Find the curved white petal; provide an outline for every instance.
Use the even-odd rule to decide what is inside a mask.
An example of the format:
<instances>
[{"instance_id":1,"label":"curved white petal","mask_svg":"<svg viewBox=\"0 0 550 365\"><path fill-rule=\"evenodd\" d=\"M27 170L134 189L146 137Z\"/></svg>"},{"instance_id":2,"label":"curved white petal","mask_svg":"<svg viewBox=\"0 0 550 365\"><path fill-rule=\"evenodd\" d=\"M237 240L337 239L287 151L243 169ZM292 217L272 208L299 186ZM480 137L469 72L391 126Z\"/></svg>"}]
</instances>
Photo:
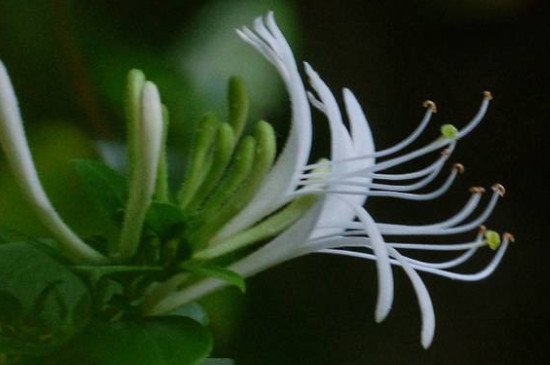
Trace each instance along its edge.
<instances>
[{"instance_id":1,"label":"curved white petal","mask_svg":"<svg viewBox=\"0 0 550 365\"><path fill-rule=\"evenodd\" d=\"M261 46L251 43L257 49L267 46L271 53L262 52L262 54L275 64L286 86L290 99L292 111L290 132L285 145L274 166L257 193L247 207L243 210L222 229L214 240L224 239L239 231L248 227L259 220L288 202L288 195L296 189L300 175L309 158L312 137L311 114L305 89L299 73L293 53L285 38L277 26L271 11L265 21L259 17L255 23L255 28L263 42ZM250 43L247 37L243 39Z\"/></svg>"},{"instance_id":2,"label":"curved white petal","mask_svg":"<svg viewBox=\"0 0 550 365\"><path fill-rule=\"evenodd\" d=\"M312 94L309 100L324 113L329 124L331 145L331 161L344 160L355 156L355 147L352 142L352 138L343 123L341 112L334 96L328 87L308 63L305 63L305 69L312 87L318 95L320 100L316 100ZM330 194L326 197L324 205L317 227L322 226L327 222L330 222L337 226L341 223L343 225L348 222L353 220L355 216L354 210L347 204L343 202L338 194ZM337 174L341 173L345 174L351 168L356 167L349 164L332 164L332 172ZM326 229L316 228L310 238L314 238L321 235L340 232L343 228ZM355 196L350 198L350 202L358 205L362 205L365 199L363 196ZM336 189L340 186L336 180L327 185L327 189Z\"/></svg>"},{"instance_id":3,"label":"curved white petal","mask_svg":"<svg viewBox=\"0 0 550 365\"><path fill-rule=\"evenodd\" d=\"M43 223L60 243L62 248L69 256L78 261L94 263L106 263L107 259L84 242L67 226L55 210L44 190L39 179L31 154L25 134L22 119L15 94L5 66L0 60L0 142L5 152L9 164L19 185L23 191L25 197Z\"/></svg>"},{"instance_id":4,"label":"curved white petal","mask_svg":"<svg viewBox=\"0 0 550 365\"><path fill-rule=\"evenodd\" d=\"M418 274L409 263L398 251L390 247L388 249L390 253L400 264L402 268L411 281L417 297L421 313L422 320L421 339L422 347L427 348L431 345L435 331L435 315L432 301L427 288Z\"/></svg>"}]
</instances>

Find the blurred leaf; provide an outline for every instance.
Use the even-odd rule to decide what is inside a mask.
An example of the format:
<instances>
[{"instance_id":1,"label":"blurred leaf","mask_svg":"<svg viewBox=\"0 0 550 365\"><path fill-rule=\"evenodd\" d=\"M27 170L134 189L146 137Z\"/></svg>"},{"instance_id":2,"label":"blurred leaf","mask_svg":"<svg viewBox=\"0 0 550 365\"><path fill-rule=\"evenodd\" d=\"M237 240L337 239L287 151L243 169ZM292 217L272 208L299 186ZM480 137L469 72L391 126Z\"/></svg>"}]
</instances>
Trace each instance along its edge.
<instances>
[{"instance_id":1,"label":"blurred leaf","mask_svg":"<svg viewBox=\"0 0 550 365\"><path fill-rule=\"evenodd\" d=\"M49 365L82 364L80 365L120 365L124 364L141 365L193 365L198 363L210 353L212 346L212 339L208 330L189 318L173 316L169 317L162 317L136 322L94 323L70 343L60 355L45 363Z\"/></svg>"},{"instance_id":2,"label":"blurred leaf","mask_svg":"<svg viewBox=\"0 0 550 365\"><path fill-rule=\"evenodd\" d=\"M231 359L213 358L209 358L202 362L200 365L233 365L236 363Z\"/></svg>"},{"instance_id":3,"label":"blurred leaf","mask_svg":"<svg viewBox=\"0 0 550 365\"><path fill-rule=\"evenodd\" d=\"M15 339L0 335L0 354L4 353L7 354L16 354L35 355L39 355L44 354L52 350L52 347L46 344L39 344L31 343Z\"/></svg>"},{"instance_id":4,"label":"blurred leaf","mask_svg":"<svg viewBox=\"0 0 550 365\"><path fill-rule=\"evenodd\" d=\"M2 307L7 306L19 313L21 318L11 318L15 322L24 317L27 325L32 326L46 325L48 329L54 331L61 330L68 333L76 330L75 326L86 321L87 312L83 308L88 307L90 302L89 293L82 281L62 265L38 249L27 243L7 243L0 246L0 293L4 293L2 300L9 298L10 304L3 303ZM48 293L55 287L54 293L54 301ZM12 307L17 300L19 308ZM40 313L37 317L37 304Z\"/></svg>"},{"instance_id":5,"label":"blurred leaf","mask_svg":"<svg viewBox=\"0 0 550 365\"><path fill-rule=\"evenodd\" d=\"M76 169L86 188L91 197L104 209L110 218L114 219L117 224L120 224L122 215L121 214L125 208L128 194L126 178L122 175L105 164L101 162L92 160L75 160Z\"/></svg>"},{"instance_id":6,"label":"blurred leaf","mask_svg":"<svg viewBox=\"0 0 550 365\"><path fill-rule=\"evenodd\" d=\"M0 290L0 323L5 323L15 318L19 318L22 310L21 305L18 299L14 296L8 292Z\"/></svg>"},{"instance_id":7,"label":"blurred leaf","mask_svg":"<svg viewBox=\"0 0 550 365\"><path fill-rule=\"evenodd\" d=\"M213 107L226 110L226 83L232 75L242 76L251 95L252 118L260 117L273 110L284 100L284 89L278 74L271 64L238 37L234 30L246 25L250 25L255 17L266 14L270 10L274 10L278 23L295 51L299 46L296 41L298 30L296 13L291 2L279 0L258 1L254 0L244 0L242 1L213 1L206 4L198 13L195 19L188 23L179 43L179 49L175 49L179 68L189 79L190 83L189 87L194 91L195 100L188 101L189 107L200 105L203 109L199 112L204 112L207 104L210 111Z\"/></svg>"},{"instance_id":8,"label":"blurred leaf","mask_svg":"<svg viewBox=\"0 0 550 365\"><path fill-rule=\"evenodd\" d=\"M172 204L157 202L153 202L148 211L146 217L146 224L160 239L167 240L175 237L182 232L184 224L184 216L180 208Z\"/></svg>"},{"instance_id":9,"label":"blurred leaf","mask_svg":"<svg viewBox=\"0 0 550 365\"><path fill-rule=\"evenodd\" d=\"M203 307L199 304L195 302L191 302L184 305L171 312L170 315L188 317L204 325L209 325L209 319L208 314Z\"/></svg>"},{"instance_id":10,"label":"blurred leaf","mask_svg":"<svg viewBox=\"0 0 550 365\"><path fill-rule=\"evenodd\" d=\"M84 190L71 161L77 158L93 158L95 154L89 139L75 123L63 122L56 120L41 120L42 123L36 124L29 123L25 125L34 159L41 181L49 197L56 209L68 225L82 236L99 233L109 225L106 216L102 215ZM16 232L23 232L26 237L46 237L50 235L24 197L7 164L0 163L0 209L1 225L9 228ZM0 153L1 161L4 153Z\"/></svg>"},{"instance_id":11,"label":"blurred leaf","mask_svg":"<svg viewBox=\"0 0 550 365\"><path fill-rule=\"evenodd\" d=\"M219 266L211 265L204 265L196 267L183 267L195 274L202 276L210 277L224 281L239 288L243 293L246 291L246 286L244 278L238 273Z\"/></svg>"}]
</instances>

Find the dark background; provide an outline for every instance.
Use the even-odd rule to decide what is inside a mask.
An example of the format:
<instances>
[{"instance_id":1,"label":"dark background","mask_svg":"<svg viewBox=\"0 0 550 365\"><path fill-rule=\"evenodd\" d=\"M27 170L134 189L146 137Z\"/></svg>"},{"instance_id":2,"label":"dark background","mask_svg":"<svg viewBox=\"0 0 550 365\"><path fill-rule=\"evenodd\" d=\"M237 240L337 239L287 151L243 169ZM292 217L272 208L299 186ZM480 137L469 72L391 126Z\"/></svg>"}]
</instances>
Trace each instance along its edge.
<instances>
[{"instance_id":1,"label":"dark background","mask_svg":"<svg viewBox=\"0 0 550 365\"><path fill-rule=\"evenodd\" d=\"M238 364L505 364L545 363L549 346L548 253L548 134L550 55L548 4L538 0L326 1L286 1L281 28L291 28L298 59L307 59L335 91L345 86L354 90L367 112L378 148L389 146L410 132L422 116L421 101L430 97L440 108L435 125L452 122L460 127L476 112L483 90L491 90L495 97L485 122L459 145L453 160L462 162L468 170L445 200L433 203L406 203L373 199L369 203L369 212L382 221L426 223L448 215L467 198L466 189L472 185L504 184L509 192L489 222L491 228L514 233L517 239L495 274L482 282L464 283L423 275L436 308L437 332L431 349L424 351L419 344L420 317L414 294L405 276L396 271L396 304L386 322L375 325L373 317L376 286L374 265L353 259L315 255L290 262L251 279L245 298L228 291L208 300L206 305L232 308L213 315L218 355L236 358ZM145 68L169 100L194 95L186 75L173 71L174 48L184 34L190 33L207 1L84 0L2 1L0 5L0 56L9 68L23 105L30 133L47 156L37 158L61 211L69 212L76 225L88 211L74 202L81 198L66 161L71 156L94 155L86 140L122 138L121 112L116 109L121 88L105 81L109 74L118 82L122 71L136 66ZM35 229L32 219L9 195L13 190L3 168L0 177L2 199L0 221L24 229ZM265 108L268 120L285 120L289 113L283 96L275 107ZM48 160L60 147L59 139L75 148ZM266 10L282 2L258 1L255 6ZM482 255L470 268L480 267L490 257ZM317 153L323 154L321 139L316 142ZM428 135L433 137L438 131L433 126ZM247 2L217 1L222 4Z\"/></svg>"}]
</instances>

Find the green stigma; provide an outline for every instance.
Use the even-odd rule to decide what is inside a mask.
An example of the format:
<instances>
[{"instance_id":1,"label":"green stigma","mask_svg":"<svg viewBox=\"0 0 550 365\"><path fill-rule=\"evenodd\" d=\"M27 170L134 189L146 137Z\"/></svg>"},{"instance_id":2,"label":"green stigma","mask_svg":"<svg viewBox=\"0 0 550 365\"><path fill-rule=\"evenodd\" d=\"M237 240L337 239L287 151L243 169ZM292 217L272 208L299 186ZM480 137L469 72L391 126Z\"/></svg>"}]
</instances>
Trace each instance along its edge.
<instances>
[{"instance_id":1,"label":"green stigma","mask_svg":"<svg viewBox=\"0 0 550 365\"><path fill-rule=\"evenodd\" d=\"M452 139L456 138L457 134L458 136L458 131L456 127L454 125L450 124L444 124L446 125L442 125L440 130L442 134L445 138Z\"/></svg>"},{"instance_id":2,"label":"green stigma","mask_svg":"<svg viewBox=\"0 0 550 365\"><path fill-rule=\"evenodd\" d=\"M497 250L500 245L501 241L501 237L500 236L496 231L488 230L485 234L485 241L487 244L492 250Z\"/></svg>"}]
</instances>

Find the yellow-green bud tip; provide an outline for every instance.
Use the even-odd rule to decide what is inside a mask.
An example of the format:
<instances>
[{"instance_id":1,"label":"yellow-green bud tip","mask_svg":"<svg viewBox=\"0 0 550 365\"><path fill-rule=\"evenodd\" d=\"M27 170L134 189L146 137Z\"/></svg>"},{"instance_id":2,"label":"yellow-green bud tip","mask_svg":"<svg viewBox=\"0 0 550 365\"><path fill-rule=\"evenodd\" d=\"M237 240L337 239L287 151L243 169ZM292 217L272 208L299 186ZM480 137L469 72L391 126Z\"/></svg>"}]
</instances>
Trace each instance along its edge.
<instances>
[{"instance_id":1,"label":"yellow-green bud tip","mask_svg":"<svg viewBox=\"0 0 550 365\"><path fill-rule=\"evenodd\" d=\"M501 238L499 234L495 231L489 230L485 232L485 241L489 247L493 250L495 250L499 248L501 242Z\"/></svg>"},{"instance_id":2,"label":"yellow-green bud tip","mask_svg":"<svg viewBox=\"0 0 550 365\"><path fill-rule=\"evenodd\" d=\"M440 129L442 134L445 138L452 139L456 138L458 131L456 127L451 124L446 124L440 127L442 128Z\"/></svg>"}]
</instances>

